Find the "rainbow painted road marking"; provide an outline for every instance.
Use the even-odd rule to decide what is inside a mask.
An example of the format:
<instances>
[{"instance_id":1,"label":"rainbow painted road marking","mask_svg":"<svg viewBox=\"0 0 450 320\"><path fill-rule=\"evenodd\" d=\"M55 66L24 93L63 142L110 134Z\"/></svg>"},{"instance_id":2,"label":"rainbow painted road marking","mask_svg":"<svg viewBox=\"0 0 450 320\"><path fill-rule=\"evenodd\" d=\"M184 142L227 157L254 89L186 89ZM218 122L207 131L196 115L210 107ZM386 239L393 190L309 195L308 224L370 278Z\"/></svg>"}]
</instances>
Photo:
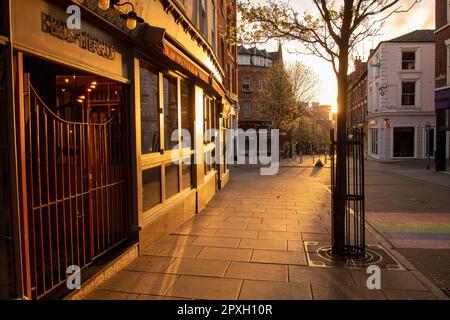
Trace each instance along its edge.
<instances>
[{"instance_id":1,"label":"rainbow painted road marking","mask_svg":"<svg viewBox=\"0 0 450 320\"><path fill-rule=\"evenodd\" d=\"M436 249L450 249L450 213L389 213L369 212L365 214L368 222L388 239L392 243L394 247L401 248Z\"/></svg>"}]
</instances>

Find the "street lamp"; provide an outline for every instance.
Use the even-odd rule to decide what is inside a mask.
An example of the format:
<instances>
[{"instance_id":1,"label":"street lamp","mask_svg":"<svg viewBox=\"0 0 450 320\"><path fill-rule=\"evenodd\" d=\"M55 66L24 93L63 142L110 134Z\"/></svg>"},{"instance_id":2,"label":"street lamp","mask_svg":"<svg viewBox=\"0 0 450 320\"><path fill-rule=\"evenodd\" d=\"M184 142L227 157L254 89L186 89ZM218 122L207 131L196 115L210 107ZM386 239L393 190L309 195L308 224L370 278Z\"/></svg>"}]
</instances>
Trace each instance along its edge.
<instances>
[{"instance_id":1,"label":"street lamp","mask_svg":"<svg viewBox=\"0 0 450 320\"><path fill-rule=\"evenodd\" d=\"M121 14L120 17L121 18L126 21L126 25L128 29L132 30L135 29L138 23L142 23L145 21L140 17L139 17L135 11L134 5L130 2L120 3L120 0L98 0L98 5L100 9L105 10L112 8L115 6L122 7L120 6L130 5L132 9L128 13L124 14Z\"/></svg>"}]
</instances>

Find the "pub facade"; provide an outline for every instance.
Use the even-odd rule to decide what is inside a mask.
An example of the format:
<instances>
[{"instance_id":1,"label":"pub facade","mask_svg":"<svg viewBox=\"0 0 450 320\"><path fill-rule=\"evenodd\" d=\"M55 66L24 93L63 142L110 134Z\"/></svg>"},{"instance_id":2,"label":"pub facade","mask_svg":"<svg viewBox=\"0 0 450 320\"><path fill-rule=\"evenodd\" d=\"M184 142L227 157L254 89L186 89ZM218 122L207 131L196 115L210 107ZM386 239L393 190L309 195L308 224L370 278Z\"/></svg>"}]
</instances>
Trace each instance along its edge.
<instances>
[{"instance_id":1,"label":"pub facade","mask_svg":"<svg viewBox=\"0 0 450 320\"><path fill-rule=\"evenodd\" d=\"M225 187L229 179L225 130L237 124L236 46L227 40L227 29L235 24L236 12L232 1L201 0L193 1L159 0L155 1L135 0L125 6L125 1L86 0L82 1L56 0L11 0L2 2L0 46L0 141L1 145L0 164L1 195L0 220L0 298L40 299L65 296L68 270L73 267L80 268L83 279L95 276L96 270L131 247L140 252L201 211L218 190ZM216 129L217 135L206 135L206 130ZM224 160L214 164L212 158Z\"/></svg>"}]
</instances>

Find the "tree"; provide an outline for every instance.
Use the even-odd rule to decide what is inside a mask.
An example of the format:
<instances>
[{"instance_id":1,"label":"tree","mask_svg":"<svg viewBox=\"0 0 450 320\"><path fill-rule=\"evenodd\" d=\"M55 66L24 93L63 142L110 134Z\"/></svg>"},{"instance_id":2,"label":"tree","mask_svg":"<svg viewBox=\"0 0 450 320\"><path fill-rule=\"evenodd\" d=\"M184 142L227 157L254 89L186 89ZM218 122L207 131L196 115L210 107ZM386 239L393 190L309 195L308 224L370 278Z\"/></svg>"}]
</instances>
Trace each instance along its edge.
<instances>
[{"instance_id":1,"label":"tree","mask_svg":"<svg viewBox=\"0 0 450 320\"><path fill-rule=\"evenodd\" d=\"M302 16L292 7L288 1L278 0L267 0L263 3L254 4L249 0L239 0L238 9L241 18L240 25L235 33L239 37L238 41L251 42L265 42L271 39L284 40L297 40L303 44L308 53L318 56L331 63L337 82L338 89L337 98L338 113L337 118L337 133L338 139L337 150L336 192L335 211L333 230L333 252L340 256L346 255L344 242L345 226L344 222L345 212L346 179L347 171L345 164L346 157L345 150L347 99L347 78L349 63L349 55L356 45L366 38L377 34L387 18L395 14L408 11L421 0L406 0L409 6L404 9L400 4L400 0L311 0L316 11L315 15L305 12Z\"/></svg>"},{"instance_id":2,"label":"tree","mask_svg":"<svg viewBox=\"0 0 450 320\"><path fill-rule=\"evenodd\" d=\"M279 129L283 135L289 138L289 148L292 151L294 143L294 133L298 131L298 120L302 117L306 110L307 104L316 97L319 86L319 77L312 69L304 64L298 62L286 65L280 62L273 65L267 72L264 80L266 85L262 91L259 106L261 114L264 114L270 121L270 127Z\"/></svg>"},{"instance_id":3,"label":"tree","mask_svg":"<svg viewBox=\"0 0 450 320\"><path fill-rule=\"evenodd\" d=\"M271 127L279 129L284 132L288 132L295 126L298 119L304 114L307 103L316 97L318 90L319 79L317 74L310 68L302 63L297 62L295 63L286 65L282 63L275 63L268 71L265 77L265 86L261 93L260 105L261 111L271 122Z\"/></svg>"}]
</instances>

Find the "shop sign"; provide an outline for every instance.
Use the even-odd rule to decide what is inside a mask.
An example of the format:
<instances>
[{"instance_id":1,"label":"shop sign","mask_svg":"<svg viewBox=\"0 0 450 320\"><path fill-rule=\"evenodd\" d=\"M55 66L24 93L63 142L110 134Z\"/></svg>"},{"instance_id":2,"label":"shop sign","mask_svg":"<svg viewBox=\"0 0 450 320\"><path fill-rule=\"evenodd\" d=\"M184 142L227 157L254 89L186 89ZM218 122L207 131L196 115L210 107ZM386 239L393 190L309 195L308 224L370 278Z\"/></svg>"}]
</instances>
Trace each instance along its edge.
<instances>
[{"instance_id":1,"label":"shop sign","mask_svg":"<svg viewBox=\"0 0 450 320\"><path fill-rule=\"evenodd\" d=\"M66 22L55 18L49 14L41 12L42 32L47 33L55 37L68 43L75 44L81 48L89 51L109 60L115 60L115 55L116 51L113 45L110 44L105 41L79 30L73 29L69 29Z\"/></svg>"}]
</instances>

